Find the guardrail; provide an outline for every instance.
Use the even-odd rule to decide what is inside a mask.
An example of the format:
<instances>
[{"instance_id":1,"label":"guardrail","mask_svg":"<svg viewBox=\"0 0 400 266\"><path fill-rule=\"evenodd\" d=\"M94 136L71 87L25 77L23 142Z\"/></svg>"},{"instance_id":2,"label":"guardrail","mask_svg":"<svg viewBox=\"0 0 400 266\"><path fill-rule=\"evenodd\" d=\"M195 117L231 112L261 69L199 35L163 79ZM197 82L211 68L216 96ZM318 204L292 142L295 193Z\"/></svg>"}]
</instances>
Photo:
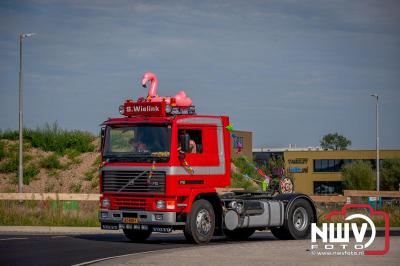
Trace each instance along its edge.
<instances>
[{"instance_id":1,"label":"guardrail","mask_svg":"<svg viewBox=\"0 0 400 266\"><path fill-rule=\"evenodd\" d=\"M72 200L79 201L99 201L100 195L101 194L92 194L70 193L0 193L0 200L36 200L40 201L49 200L55 200L68 201Z\"/></svg>"},{"instance_id":2,"label":"guardrail","mask_svg":"<svg viewBox=\"0 0 400 266\"><path fill-rule=\"evenodd\" d=\"M0 193L0 200L36 200L40 201L47 200L52 200L69 201L73 200L78 201L99 201L100 194L93 194L71 193ZM353 197L391 197L400 198L400 192L394 191L378 191L348 190L344 190L344 195L315 195L310 197L316 202L337 203L344 203L348 202ZM234 189L226 188L216 190L219 192L226 192L234 190L241 190L236 188Z\"/></svg>"}]
</instances>

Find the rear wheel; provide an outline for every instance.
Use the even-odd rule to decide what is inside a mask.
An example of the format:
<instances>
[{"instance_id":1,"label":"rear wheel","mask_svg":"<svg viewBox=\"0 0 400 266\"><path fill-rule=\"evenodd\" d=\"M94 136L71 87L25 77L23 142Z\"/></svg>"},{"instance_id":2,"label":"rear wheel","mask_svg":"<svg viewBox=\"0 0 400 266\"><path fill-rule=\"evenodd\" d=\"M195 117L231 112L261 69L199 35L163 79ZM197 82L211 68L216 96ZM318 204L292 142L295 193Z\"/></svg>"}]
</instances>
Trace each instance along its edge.
<instances>
[{"instance_id":1,"label":"rear wheel","mask_svg":"<svg viewBox=\"0 0 400 266\"><path fill-rule=\"evenodd\" d=\"M192 206L192 211L187 215L187 219L184 231L184 234L187 240L190 242L198 244L204 244L208 243L211 239L213 235L215 227L215 216L213 208L209 201L201 199L194 202Z\"/></svg>"},{"instance_id":2,"label":"rear wheel","mask_svg":"<svg viewBox=\"0 0 400 266\"><path fill-rule=\"evenodd\" d=\"M289 239L305 239L309 237L311 230L311 223L315 220L313 209L311 203L304 199L296 199L290 206L287 213L288 215L288 219L285 219L283 226L275 228L271 228L271 232L276 238L288 240Z\"/></svg>"},{"instance_id":3,"label":"rear wheel","mask_svg":"<svg viewBox=\"0 0 400 266\"><path fill-rule=\"evenodd\" d=\"M230 230L226 230L224 231L225 235L228 239L235 240L244 240L248 239L251 235L253 235L256 230L257 229L249 228L238 228L240 229Z\"/></svg>"},{"instance_id":4,"label":"rear wheel","mask_svg":"<svg viewBox=\"0 0 400 266\"><path fill-rule=\"evenodd\" d=\"M126 237L132 242L143 242L148 238L149 238L152 232L152 230L151 229L147 230L138 230L128 229L124 229L123 231Z\"/></svg>"}]
</instances>

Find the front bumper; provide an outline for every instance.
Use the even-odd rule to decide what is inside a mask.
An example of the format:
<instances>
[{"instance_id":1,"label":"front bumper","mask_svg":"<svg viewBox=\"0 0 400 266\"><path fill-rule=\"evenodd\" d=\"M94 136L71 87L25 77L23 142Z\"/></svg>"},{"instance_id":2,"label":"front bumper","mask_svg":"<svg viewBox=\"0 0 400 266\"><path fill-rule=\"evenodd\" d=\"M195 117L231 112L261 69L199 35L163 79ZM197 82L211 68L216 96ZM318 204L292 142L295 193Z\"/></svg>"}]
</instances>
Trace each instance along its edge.
<instances>
[{"instance_id":1,"label":"front bumper","mask_svg":"<svg viewBox=\"0 0 400 266\"><path fill-rule=\"evenodd\" d=\"M178 222L176 218L177 213L173 212L156 212L128 210L115 210L99 209L99 220L102 225L113 225L109 228L116 229L115 226L117 226L117 229L125 228L125 225L131 223L125 223L123 218L133 217L138 219L136 225L143 225L166 226L177 226L184 225L184 222ZM102 226L104 230L107 229L107 226Z\"/></svg>"}]
</instances>

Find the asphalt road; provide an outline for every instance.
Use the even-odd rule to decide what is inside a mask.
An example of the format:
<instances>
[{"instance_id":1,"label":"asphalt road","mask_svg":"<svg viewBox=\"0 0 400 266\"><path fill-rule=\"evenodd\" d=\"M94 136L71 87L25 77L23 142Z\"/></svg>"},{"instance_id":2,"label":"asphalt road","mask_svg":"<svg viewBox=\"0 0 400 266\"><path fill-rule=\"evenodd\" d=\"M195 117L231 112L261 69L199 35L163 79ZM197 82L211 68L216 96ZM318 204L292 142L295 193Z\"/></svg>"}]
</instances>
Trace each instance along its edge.
<instances>
[{"instance_id":1,"label":"asphalt road","mask_svg":"<svg viewBox=\"0 0 400 266\"><path fill-rule=\"evenodd\" d=\"M77 264L103 258L148 251L152 251L175 248L194 247L186 242L183 234L162 234L156 233L145 243L130 243L122 234L76 234L72 235L50 234L39 234L34 235L24 234L0 234L0 265L57 265L57 266ZM268 232L258 232L245 243L267 241L278 241ZM213 239L209 245L220 245L236 243L240 245L242 242L231 242L222 237L218 237ZM398 231L394 234L399 235Z\"/></svg>"},{"instance_id":2,"label":"asphalt road","mask_svg":"<svg viewBox=\"0 0 400 266\"><path fill-rule=\"evenodd\" d=\"M64 235L56 234L28 235L18 234L14 235L10 234L0 234L0 265L55 265L59 266L77 264L102 258L148 251L176 248L189 247L194 246L191 244L187 244L183 234L153 234L146 243L131 243L122 234L99 234ZM275 241L275 238L269 233L258 232L248 241ZM214 238L210 245L220 245L226 243L232 243L220 237Z\"/></svg>"}]
</instances>

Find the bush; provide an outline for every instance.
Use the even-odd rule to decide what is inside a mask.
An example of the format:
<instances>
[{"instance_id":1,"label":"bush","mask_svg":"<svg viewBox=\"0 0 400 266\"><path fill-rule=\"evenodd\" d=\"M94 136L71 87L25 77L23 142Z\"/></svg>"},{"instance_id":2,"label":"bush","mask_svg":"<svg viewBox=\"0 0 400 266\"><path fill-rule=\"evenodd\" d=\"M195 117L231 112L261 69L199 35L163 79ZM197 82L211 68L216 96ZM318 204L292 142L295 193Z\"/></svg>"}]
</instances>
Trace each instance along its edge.
<instances>
[{"instance_id":1,"label":"bush","mask_svg":"<svg viewBox=\"0 0 400 266\"><path fill-rule=\"evenodd\" d=\"M399 190L400 182L400 159L396 158L398 159L388 159L382 160L381 165L381 189L384 190L389 190L393 191L395 190Z\"/></svg>"},{"instance_id":2,"label":"bush","mask_svg":"<svg viewBox=\"0 0 400 266\"><path fill-rule=\"evenodd\" d=\"M44 158L40 161L40 165L42 168L51 169L58 169L62 168L62 166L59 160L57 155L55 154L53 154L49 156L45 158Z\"/></svg>"},{"instance_id":3,"label":"bush","mask_svg":"<svg viewBox=\"0 0 400 266\"><path fill-rule=\"evenodd\" d=\"M23 175L23 182L25 185L29 185L30 182L36 179L37 173L38 175L40 171L36 164L31 164L26 167L25 167Z\"/></svg>"},{"instance_id":4,"label":"bush","mask_svg":"<svg viewBox=\"0 0 400 266\"><path fill-rule=\"evenodd\" d=\"M91 188L98 188L99 186L99 178L97 174L91 181Z\"/></svg>"},{"instance_id":5,"label":"bush","mask_svg":"<svg viewBox=\"0 0 400 266\"><path fill-rule=\"evenodd\" d=\"M18 170L18 160L17 156L12 156L6 160L1 164L0 165L0 172L4 173L8 173L15 172Z\"/></svg>"},{"instance_id":6,"label":"bush","mask_svg":"<svg viewBox=\"0 0 400 266\"><path fill-rule=\"evenodd\" d=\"M75 150L80 153L85 152L89 152L94 151L95 147L92 143L95 139L95 137L92 133L76 130L69 131L61 129L56 122L52 124L45 124L43 127L39 127L34 130L30 129L25 129L23 133L25 139L31 146L36 148L40 148L45 151L52 151L61 154L65 154L67 150L71 149ZM8 130L4 132L0 132L0 139L18 140L19 136L18 131Z\"/></svg>"},{"instance_id":7,"label":"bush","mask_svg":"<svg viewBox=\"0 0 400 266\"><path fill-rule=\"evenodd\" d=\"M19 139L19 132L16 130L7 130L3 132L0 132L0 139L17 140Z\"/></svg>"},{"instance_id":8,"label":"bush","mask_svg":"<svg viewBox=\"0 0 400 266\"><path fill-rule=\"evenodd\" d=\"M82 184L80 181L79 183L73 184L70 186L70 192L73 193L80 193L82 189Z\"/></svg>"},{"instance_id":9,"label":"bush","mask_svg":"<svg viewBox=\"0 0 400 266\"><path fill-rule=\"evenodd\" d=\"M65 150L65 155L67 155L67 156L70 160L74 160L82 153L75 149L71 149L69 148Z\"/></svg>"},{"instance_id":10,"label":"bush","mask_svg":"<svg viewBox=\"0 0 400 266\"><path fill-rule=\"evenodd\" d=\"M47 124L42 128L38 128L35 130L30 130L29 134L27 134L27 140L30 141L33 147L40 148L46 151L52 151L61 154L65 154L68 149L74 149L79 152L92 152L95 148L92 143L95 138L91 133L75 130L71 131L67 131L59 128L58 124L56 123L51 125Z\"/></svg>"},{"instance_id":11,"label":"bush","mask_svg":"<svg viewBox=\"0 0 400 266\"><path fill-rule=\"evenodd\" d=\"M5 146L4 142L0 141L0 162L5 156Z\"/></svg>"},{"instance_id":12,"label":"bush","mask_svg":"<svg viewBox=\"0 0 400 266\"><path fill-rule=\"evenodd\" d=\"M101 156L99 155L97 156L96 157L96 158L92 165L93 166L97 168L97 166L98 168L101 162Z\"/></svg>"},{"instance_id":13,"label":"bush","mask_svg":"<svg viewBox=\"0 0 400 266\"><path fill-rule=\"evenodd\" d=\"M349 164L345 164L342 170L342 174L344 185L346 189L359 190L375 190L375 176L372 167L371 163L367 161L357 160Z\"/></svg>"},{"instance_id":14,"label":"bush","mask_svg":"<svg viewBox=\"0 0 400 266\"><path fill-rule=\"evenodd\" d=\"M92 181L94 177L95 171L97 170L90 170L84 173L85 177L86 180L88 181Z\"/></svg>"},{"instance_id":15,"label":"bush","mask_svg":"<svg viewBox=\"0 0 400 266\"><path fill-rule=\"evenodd\" d=\"M80 164L82 161L83 160L79 159L79 155L81 155L81 152L80 152L75 149L67 149L66 148L65 153L71 162L70 164Z\"/></svg>"},{"instance_id":16,"label":"bush","mask_svg":"<svg viewBox=\"0 0 400 266\"><path fill-rule=\"evenodd\" d=\"M259 188L255 187L251 181L240 174L236 173L232 173L231 178L231 186L229 187L236 188L244 188L245 190L254 191L258 189Z\"/></svg>"},{"instance_id":17,"label":"bush","mask_svg":"<svg viewBox=\"0 0 400 266\"><path fill-rule=\"evenodd\" d=\"M250 176L252 178L257 180L262 181L264 178L259 175L253 166L252 166L250 161L245 157L239 157L235 159L232 159L232 161L237 168L239 169L241 174Z\"/></svg>"}]
</instances>

